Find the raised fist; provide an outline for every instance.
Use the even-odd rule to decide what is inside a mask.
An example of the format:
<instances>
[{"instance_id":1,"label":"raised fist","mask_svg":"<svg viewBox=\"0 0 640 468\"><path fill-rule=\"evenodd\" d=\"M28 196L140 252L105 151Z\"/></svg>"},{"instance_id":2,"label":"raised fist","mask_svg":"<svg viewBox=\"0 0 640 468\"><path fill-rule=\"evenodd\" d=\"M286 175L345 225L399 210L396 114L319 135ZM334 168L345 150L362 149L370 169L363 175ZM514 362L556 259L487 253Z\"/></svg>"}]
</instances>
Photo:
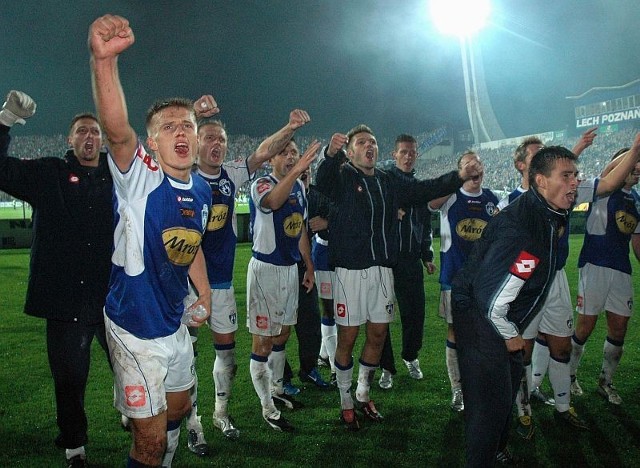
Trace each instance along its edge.
<instances>
[{"instance_id":1,"label":"raised fist","mask_svg":"<svg viewBox=\"0 0 640 468\"><path fill-rule=\"evenodd\" d=\"M35 112L37 107L35 101L30 96L23 92L14 90L11 90L7 95L6 100L0 113L0 123L6 126L10 127L17 123L23 125L27 122L24 119L31 117Z\"/></svg>"}]
</instances>

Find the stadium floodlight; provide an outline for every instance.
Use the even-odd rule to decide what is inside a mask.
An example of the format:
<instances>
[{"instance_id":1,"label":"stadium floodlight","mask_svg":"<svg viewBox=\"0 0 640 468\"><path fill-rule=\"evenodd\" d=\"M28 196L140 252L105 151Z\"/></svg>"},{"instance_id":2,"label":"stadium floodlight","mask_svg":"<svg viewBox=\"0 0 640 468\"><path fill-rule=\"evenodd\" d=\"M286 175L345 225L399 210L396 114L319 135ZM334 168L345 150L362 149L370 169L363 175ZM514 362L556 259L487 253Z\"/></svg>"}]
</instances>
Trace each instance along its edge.
<instances>
[{"instance_id":1,"label":"stadium floodlight","mask_svg":"<svg viewBox=\"0 0 640 468\"><path fill-rule=\"evenodd\" d=\"M437 29L443 34L461 37L469 37L483 28L487 22L491 13L491 4L490 0L430 0L430 15Z\"/></svg>"},{"instance_id":2,"label":"stadium floodlight","mask_svg":"<svg viewBox=\"0 0 640 468\"><path fill-rule=\"evenodd\" d=\"M459 37L464 79L467 111L475 145L481 142L485 142L504 138L504 134L498 123L491 106L484 78L480 47L472 42L472 36L483 28L488 22L491 12L491 5L490 0L430 0L430 15L434 24L443 34Z\"/></svg>"}]
</instances>

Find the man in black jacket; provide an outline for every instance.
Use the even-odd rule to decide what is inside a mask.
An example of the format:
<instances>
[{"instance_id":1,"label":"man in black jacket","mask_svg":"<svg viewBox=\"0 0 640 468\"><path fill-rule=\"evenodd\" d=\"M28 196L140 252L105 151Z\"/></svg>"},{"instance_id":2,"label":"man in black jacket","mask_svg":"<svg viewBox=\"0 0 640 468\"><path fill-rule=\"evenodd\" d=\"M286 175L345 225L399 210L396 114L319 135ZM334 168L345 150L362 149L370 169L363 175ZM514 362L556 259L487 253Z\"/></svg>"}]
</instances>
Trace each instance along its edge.
<instances>
[{"instance_id":1,"label":"man in black jacket","mask_svg":"<svg viewBox=\"0 0 640 468\"><path fill-rule=\"evenodd\" d=\"M47 319L46 335L49 364L54 382L59 433L54 443L65 450L68 466L86 466L84 446L87 442L87 419L84 410L84 398L90 363L90 346L94 335L106 352L103 308L108 286L113 235L112 180L106 163L106 154L101 154L102 132L96 118L90 114L80 114L72 119L68 139L70 149L63 158L20 159L8 157L10 127L16 123L22 123L35 112L36 104L28 95L18 91L10 91L0 115L0 189L30 204L33 208L33 233L29 280L24 310L26 314Z\"/></svg>"},{"instance_id":2,"label":"man in black jacket","mask_svg":"<svg viewBox=\"0 0 640 468\"><path fill-rule=\"evenodd\" d=\"M422 347L425 313L425 301L423 265L429 275L433 274L436 268L433 262L434 254L432 248L431 213L426 205L418 205L400 209L398 226L399 234L399 245L398 264L393 268L394 280L394 288L399 310L402 328L402 349L401 356L411 378L419 380L423 378L418 357L419 352ZM412 135L402 134L396 138L393 154L395 166L388 170L394 176L416 179L414 169L418 155L416 139ZM379 381L379 386L384 389L390 389L393 384L393 376L396 372L394 355L389 331L383 347L380 363L382 374Z\"/></svg>"},{"instance_id":3,"label":"man in black jacket","mask_svg":"<svg viewBox=\"0 0 640 468\"><path fill-rule=\"evenodd\" d=\"M453 171L437 179L420 181L404 177L396 177L375 168L378 155L377 141L370 128L360 124L345 134L335 133L325 151L325 158L317 170L317 187L336 204L336 215L330 219L329 241L330 263L335 266L334 309L338 333L335 363L341 402L341 417L348 430L359 430L359 423L353 409L358 409L368 419L379 422L383 419L369 396L370 385L378 365L389 322L394 319L393 269L398 259L398 210L402 207L425 204L430 200L451 193L461 186L464 180L475 173L476 167L472 163L459 171ZM352 352L361 324L366 324L366 337L359 363L358 382L355 405L351 394L353 367ZM347 144L346 152L341 148Z\"/></svg>"},{"instance_id":4,"label":"man in black jacket","mask_svg":"<svg viewBox=\"0 0 640 468\"><path fill-rule=\"evenodd\" d=\"M531 160L529 177L530 189L491 220L478 240L464 266L454 278L452 286L452 303L453 323L456 334L463 393L465 397L466 447L466 466L480 467L493 466L496 461L507 462L513 459L506 448L512 408L522 373L524 341L520 334L539 312L555 274L558 257L558 239L566 228L569 210L575 201L578 183L575 154L563 147L548 147L540 150Z\"/></svg>"}]
</instances>

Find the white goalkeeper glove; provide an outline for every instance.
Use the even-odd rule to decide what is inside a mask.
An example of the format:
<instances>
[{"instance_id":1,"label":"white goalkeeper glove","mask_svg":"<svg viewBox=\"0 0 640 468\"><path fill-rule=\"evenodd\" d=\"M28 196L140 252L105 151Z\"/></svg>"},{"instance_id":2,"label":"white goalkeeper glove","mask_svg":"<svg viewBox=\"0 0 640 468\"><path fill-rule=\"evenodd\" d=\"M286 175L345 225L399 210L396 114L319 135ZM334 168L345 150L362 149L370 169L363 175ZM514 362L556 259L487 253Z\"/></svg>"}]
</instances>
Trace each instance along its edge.
<instances>
[{"instance_id":1,"label":"white goalkeeper glove","mask_svg":"<svg viewBox=\"0 0 640 468\"><path fill-rule=\"evenodd\" d=\"M35 102L30 96L23 92L14 90L11 90L8 94L5 102L0 113L0 124L10 127L17 123L23 125L27 122L24 119L31 117L35 112L37 106Z\"/></svg>"}]
</instances>

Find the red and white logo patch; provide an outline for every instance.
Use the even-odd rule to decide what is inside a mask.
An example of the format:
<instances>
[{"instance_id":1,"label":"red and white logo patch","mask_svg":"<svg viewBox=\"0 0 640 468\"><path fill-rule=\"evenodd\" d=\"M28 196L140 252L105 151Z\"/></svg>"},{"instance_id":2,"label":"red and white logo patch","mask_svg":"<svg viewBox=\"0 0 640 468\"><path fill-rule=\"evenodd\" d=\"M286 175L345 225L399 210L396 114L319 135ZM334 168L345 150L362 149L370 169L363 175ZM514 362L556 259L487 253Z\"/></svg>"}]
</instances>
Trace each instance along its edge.
<instances>
[{"instance_id":1,"label":"red and white logo patch","mask_svg":"<svg viewBox=\"0 0 640 468\"><path fill-rule=\"evenodd\" d=\"M520 253L515 261L510 268L510 272L517 277L524 280L528 280L533 273L540 261L537 257L523 250Z\"/></svg>"},{"instance_id":2,"label":"red and white logo patch","mask_svg":"<svg viewBox=\"0 0 640 468\"><path fill-rule=\"evenodd\" d=\"M321 282L320 287L320 292L324 295L330 295L331 293L331 282Z\"/></svg>"},{"instance_id":3,"label":"red and white logo patch","mask_svg":"<svg viewBox=\"0 0 640 468\"><path fill-rule=\"evenodd\" d=\"M146 394L144 386L138 385L133 386L125 386L125 391L126 405L130 407L142 407L146 405Z\"/></svg>"},{"instance_id":4,"label":"red and white logo patch","mask_svg":"<svg viewBox=\"0 0 640 468\"><path fill-rule=\"evenodd\" d=\"M76 184L78 184L80 180L78 176L76 174L72 173L70 173L68 177L68 181L71 183Z\"/></svg>"},{"instance_id":5,"label":"red and white logo patch","mask_svg":"<svg viewBox=\"0 0 640 468\"><path fill-rule=\"evenodd\" d=\"M271 183L270 183L267 181L261 181L257 186L257 193L260 195L271 188Z\"/></svg>"},{"instance_id":6,"label":"red and white logo patch","mask_svg":"<svg viewBox=\"0 0 640 468\"><path fill-rule=\"evenodd\" d=\"M344 318L346 315L346 305L344 304L338 303L336 306L336 312L338 317Z\"/></svg>"},{"instance_id":7,"label":"red and white logo patch","mask_svg":"<svg viewBox=\"0 0 640 468\"><path fill-rule=\"evenodd\" d=\"M257 316L256 319L256 327L259 329L267 329L268 327L268 318L265 316Z\"/></svg>"}]
</instances>

